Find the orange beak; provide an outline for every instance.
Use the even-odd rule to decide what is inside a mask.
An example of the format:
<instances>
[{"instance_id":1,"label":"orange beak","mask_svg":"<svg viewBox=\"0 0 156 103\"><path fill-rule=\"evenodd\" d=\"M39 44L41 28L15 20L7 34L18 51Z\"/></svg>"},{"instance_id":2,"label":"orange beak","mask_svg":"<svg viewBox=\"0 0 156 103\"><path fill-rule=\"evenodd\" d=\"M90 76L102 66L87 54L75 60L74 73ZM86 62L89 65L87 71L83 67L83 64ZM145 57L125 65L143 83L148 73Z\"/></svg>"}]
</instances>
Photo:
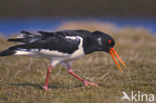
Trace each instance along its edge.
<instances>
[{"instance_id":1,"label":"orange beak","mask_svg":"<svg viewBox=\"0 0 156 103\"><path fill-rule=\"evenodd\" d=\"M110 48L110 53L112 56L116 64L121 72L123 72L123 71L120 66L115 57L116 56L121 63L124 67L126 70L127 68L125 64L122 60L117 53L114 48ZM115 56L114 55L115 53Z\"/></svg>"}]
</instances>

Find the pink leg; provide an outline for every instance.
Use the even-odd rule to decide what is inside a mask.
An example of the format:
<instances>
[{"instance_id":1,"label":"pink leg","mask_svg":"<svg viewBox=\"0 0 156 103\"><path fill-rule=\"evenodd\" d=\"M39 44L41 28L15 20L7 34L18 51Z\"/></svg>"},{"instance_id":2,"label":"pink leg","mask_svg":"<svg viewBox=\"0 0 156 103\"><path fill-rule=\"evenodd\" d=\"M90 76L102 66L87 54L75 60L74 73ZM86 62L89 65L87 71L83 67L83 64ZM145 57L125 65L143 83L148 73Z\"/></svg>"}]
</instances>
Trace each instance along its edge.
<instances>
[{"instance_id":1,"label":"pink leg","mask_svg":"<svg viewBox=\"0 0 156 103\"><path fill-rule=\"evenodd\" d=\"M69 66L68 68L68 73L75 77L82 82L84 86L92 85L95 86L99 86L97 84L93 83L91 83L81 78L73 72L72 71Z\"/></svg>"},{"instance_id":2,"label":"pink leg","mask_svg":"<svg viewBox=\"0 0 156 103\"><path fill-rule=\"evenodd\" d=\"M50 74L53 68L52 66L48 66L50 67L48 68L46 77L45 82L44 88L47 92L48 90L48 84L50 76Z\"/></svg>"}]
</instances>

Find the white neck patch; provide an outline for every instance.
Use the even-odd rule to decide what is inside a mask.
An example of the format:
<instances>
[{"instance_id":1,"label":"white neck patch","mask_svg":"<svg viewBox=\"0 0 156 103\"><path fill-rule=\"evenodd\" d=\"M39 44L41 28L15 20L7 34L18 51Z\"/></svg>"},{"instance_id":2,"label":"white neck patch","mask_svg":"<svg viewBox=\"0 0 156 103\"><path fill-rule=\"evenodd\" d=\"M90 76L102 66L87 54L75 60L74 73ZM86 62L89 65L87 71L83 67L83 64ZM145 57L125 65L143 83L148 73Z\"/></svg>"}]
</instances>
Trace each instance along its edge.
<instances>
[{"instance_id":1,"label":"white neck patch","mask_svg":"<svg viewBox=\"0 0 156 103\"><path fill-rule=\"evenodd\" d=\"M98 38L97 40L100 45L102 45L101 40L101 38Z\"/></svg>"}]
</instances>

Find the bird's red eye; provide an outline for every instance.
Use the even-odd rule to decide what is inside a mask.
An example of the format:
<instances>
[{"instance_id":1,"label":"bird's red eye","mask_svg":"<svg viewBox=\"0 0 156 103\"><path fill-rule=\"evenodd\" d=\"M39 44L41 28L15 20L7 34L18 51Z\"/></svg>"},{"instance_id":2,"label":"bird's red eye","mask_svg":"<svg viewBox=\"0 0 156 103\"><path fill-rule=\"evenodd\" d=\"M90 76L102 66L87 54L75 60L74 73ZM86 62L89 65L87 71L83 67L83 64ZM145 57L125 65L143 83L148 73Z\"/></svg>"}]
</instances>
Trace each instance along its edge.
<instances>
[{"instance_id":1,"label":"bird's red eye","mask_svg":"<svg viewBox=\"0 0 156 103\"><path fill-rule=\"evenodd\" d=\"M110 40L108 40L108 43L111 44L113 42Z\"/></svg>"}]
</instances>

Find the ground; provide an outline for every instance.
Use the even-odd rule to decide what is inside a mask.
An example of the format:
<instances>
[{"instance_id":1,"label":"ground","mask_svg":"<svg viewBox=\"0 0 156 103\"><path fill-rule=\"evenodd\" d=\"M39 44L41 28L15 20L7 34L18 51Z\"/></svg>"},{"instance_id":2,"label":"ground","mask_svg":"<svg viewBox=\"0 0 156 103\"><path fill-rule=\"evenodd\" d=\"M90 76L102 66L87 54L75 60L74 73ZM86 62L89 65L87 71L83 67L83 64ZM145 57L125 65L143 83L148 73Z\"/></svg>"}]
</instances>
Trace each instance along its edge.
<instances>
[{"instance_id":1,"label":"ground","mask_svg":"<svg viewBox=\"0 0 156 103\"><path fill-rule=\"evenodd\" d=\"M115 48L118 53L126 64L128 69L121 73L118 69L110 55L103 52L99 52L93 53L82 58L74 62L72 66L73 71L89 81L97 83L100 87L85 87L76 79L67 73L66 67L58 66L52 70L51 76L49 85L50 91L46 92L41 87L43 86L47 68L49 64L48 60L32 58L23 56L0 57L0 103L121 103L122 92L124 91L129 95L133 90L136 94L139 91L145 94L156 94L156 37L149 32L143 29L139 29L126 27L122 29L122 30L110 33L116 42ZM6 37L0 36L0 50L4 49L15 44L6 42ZM123 103L127 103L126 99Z\"/></svg>"}]
</instances>

